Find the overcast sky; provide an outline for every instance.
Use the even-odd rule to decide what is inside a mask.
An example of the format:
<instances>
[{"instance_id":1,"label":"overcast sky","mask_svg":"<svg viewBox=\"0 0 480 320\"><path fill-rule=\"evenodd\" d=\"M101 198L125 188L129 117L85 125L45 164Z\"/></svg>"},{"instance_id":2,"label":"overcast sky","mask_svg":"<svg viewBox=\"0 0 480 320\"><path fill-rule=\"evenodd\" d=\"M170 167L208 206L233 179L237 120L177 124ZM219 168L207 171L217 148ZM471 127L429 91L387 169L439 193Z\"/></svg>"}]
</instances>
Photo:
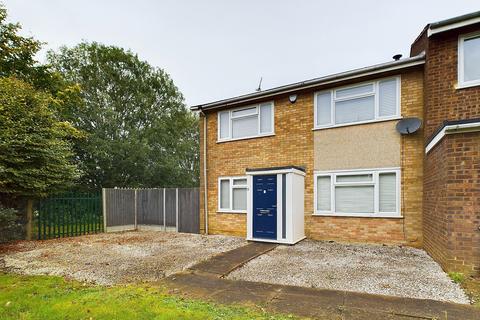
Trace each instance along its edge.
<instances>
[{"instance_id":1,"label":"overcast sky","mask_svg":"<svg viewBox=\"0 0 480 320\"><path fill-rule=\"evenodd\" d=\"M184 95L188 105L199 104L254 91L263 76L263 89L387 61L398 52L408 57L409 46L427 23L479 10L480 4L478 0L415 0L392 1L356 0L309 1L265 0L194 0L188 1L118 0L1 0L8 9L10 20L21 22L25 33L47 43L46 49L55 49L62 45L72 46L83 40L115 45L130 49L138 54L140 58L168 72ZM38 58L43 61L45 51Z\"/></svg>"}]
</instances>

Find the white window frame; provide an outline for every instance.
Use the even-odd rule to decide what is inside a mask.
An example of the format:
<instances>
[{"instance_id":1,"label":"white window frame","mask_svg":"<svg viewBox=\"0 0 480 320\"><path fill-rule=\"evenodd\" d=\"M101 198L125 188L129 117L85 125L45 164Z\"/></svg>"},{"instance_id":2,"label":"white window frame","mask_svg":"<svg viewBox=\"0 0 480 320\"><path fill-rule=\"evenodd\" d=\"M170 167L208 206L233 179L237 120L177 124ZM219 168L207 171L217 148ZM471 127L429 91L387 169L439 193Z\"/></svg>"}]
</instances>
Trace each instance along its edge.
<instances>
[{"instance_id":1,"label":"white window frame","mask_svg":"<svg viewBox=\"0 0 480 320\"><path fill-rule=\"evenodd\" d=\"M249 139L274 135L275 130L274 117L275 109L273 101L269 101L254 105L244 106L224 111L219 111L217 114L217 142L231 141ZM232 119L237 119L242 118L251 117L256 115L258 123L258 131L256 135L249 136L237 138L232 138L233 136ZM260 109L260 105L270 104L272 109L271 115L272 131L260 133L261 128ZM229 122L229 136L226 138L221 138L220 133L220 118L222 113L228 112ZM233 112L251 108L255 108L255 112L247 115L241 116L233 116Z\"/></svg>"},{"instance_id":2,"label":"white window frame","mask_svg":"<svg viewBox=\"0 0 480 320\"><path fill-rule=\"evenodd\" d=\"M248 181L247 176L232 176L230 177L219 177L218 180L218 190L217 194L218 198L218 212L233 213L247 213L247 209L243 210L233 210L233 189L246 189L247 191L247 203L248 201ZM228 180L229 182L230 187L229 192L229 207L227 208L222 208L221 205L221 181L223 181L224 180ZM243 185L234 185L233 182L235 180L246 180L246 183Z\"/></svg>"},{"instance_id":3,"label":"white window frame","mask_svg":"<svg viewBox=\"0 0 480 320\"><path fill-rule=\"evenodd\" d=\"M388 77L372 81L368 81L346 86L338 87L331 89L318 91L314 93L314 130L326 129L330 128L348 126L397 119L401 118L400 109L401 111L401 77L399 74L398 76ZM335 124L335 102L345 101L369 96L374 96L375 106L375 112L374 119L347 123ZM394 115L381 117L379 114L379 83L386 80L392 80L395 79L397 86L397 99L396 112ZM331 98L330 107L330 117L331 115L330 123L326 124L318 124L317 113L317 94L330 93ZM363 86L369 84L373 84L373 92L348 96L349 97L336 98L336 91Z\"/></svg>"},{"instance_id":4,"label":"white window frame","mask_svg":"<svg viewBox=\"0 0 480 320\"><path fill-rule=\"evenodd\" d=\"M465 40L468 40L473 38L480 37L480 32L475 32L459 36L458 43L458 58L457 69L458 67L457 78L458 76L457 83L458 81L457 89L465 88L475 86L480 86L480 79L467 81L464 81L464 44Z\"/></svg>"},{"instance_id":5,"label":"white window frame","mask_svg":"<svg viewBox=\"0 0 480 320\"><path fill-rule=\"evenodd\" d=\"M396 167L394 168L380 168L356 170L317 171L314 172L314 216L334 216L357 217L369 217L402 218L401 209L401 169ZM337 213L335 209L335 186L353 186L356 185L374 185L374 213ZM396 188L397 192L396 197L396 212L379 212L379 175L385 173L396 173ZM317 201L317 176L330 176L330 202L330 210L325 211L321 210L318 210ZM337 176L346 175L365 175L370 173L374 179L370 182L336 182Z\"/></svg>"}]
</instances>

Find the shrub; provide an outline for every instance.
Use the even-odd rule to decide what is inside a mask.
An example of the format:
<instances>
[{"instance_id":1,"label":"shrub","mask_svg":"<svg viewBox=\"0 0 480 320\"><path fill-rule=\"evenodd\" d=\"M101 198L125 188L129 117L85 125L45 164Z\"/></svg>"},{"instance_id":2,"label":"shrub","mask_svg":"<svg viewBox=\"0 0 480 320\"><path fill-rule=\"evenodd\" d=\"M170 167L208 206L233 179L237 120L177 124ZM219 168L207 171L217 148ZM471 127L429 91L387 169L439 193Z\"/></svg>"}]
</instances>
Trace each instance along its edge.
<instances>
[{"instance_id":1,"label":"shrub","mask_svg":"<svg viewBox=\"0 0 480 320\"><path fill-rule=\"evenodd\" d=\"M20 218L18 213L15 209L9 208L5 208L2 206L0 206L0 243L23 238L23 225Z\"/></svg>"}]
</instances>

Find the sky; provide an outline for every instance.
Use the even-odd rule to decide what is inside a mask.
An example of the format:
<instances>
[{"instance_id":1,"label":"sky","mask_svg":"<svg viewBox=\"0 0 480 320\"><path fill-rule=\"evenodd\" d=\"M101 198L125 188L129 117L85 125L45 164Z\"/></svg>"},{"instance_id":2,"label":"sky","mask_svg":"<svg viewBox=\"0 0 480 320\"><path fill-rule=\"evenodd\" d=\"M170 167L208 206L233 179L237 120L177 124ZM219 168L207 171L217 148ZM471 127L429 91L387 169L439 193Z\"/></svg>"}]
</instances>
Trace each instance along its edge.
<instances>
[{"instance_id":1,"label":"sky","mask_svg":"<svg viewBox=\"0 0 480 320\"><path fill-rule=\"evenodd\" d=\"M46 43L38 58L43 63L47 49L56 49L62 45L73 46L82 41L94 41L130 49L152 65L164 69L171 77L184 96L189 106L231 97L255 91L262 76L262 90L282 85L388 61L398 52L408 57L410 45L427 23L436 21L480 10L479 0L395 0L343 0L321 1L299 0L295 1L279 0L175 0L0 0L7 7L10 22L21 22L23 35L32 36Z\"/></svg>"}]
</instances>

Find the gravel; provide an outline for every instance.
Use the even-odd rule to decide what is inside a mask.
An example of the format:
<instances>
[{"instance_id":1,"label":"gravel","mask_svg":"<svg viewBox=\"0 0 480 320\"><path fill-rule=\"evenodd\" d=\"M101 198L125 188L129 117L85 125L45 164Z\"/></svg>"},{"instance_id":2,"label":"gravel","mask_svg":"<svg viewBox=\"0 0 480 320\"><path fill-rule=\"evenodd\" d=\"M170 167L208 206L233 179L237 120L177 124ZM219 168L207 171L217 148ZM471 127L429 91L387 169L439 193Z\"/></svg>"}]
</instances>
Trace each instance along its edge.
<instances>
[{"instance_id":1,"label":"gravel","mask_svg":"<svg viewBox=\"0 0 480 320\"><path fill-rule=\"evenodd\" d=\"M85 282L106 285L150 281L155 281L185 269L216 254L236 248L246 244L245 240L241 238L222 236L208 236L168 232L141 231L141 232L107 233L43 241L23 241L16 244L0 247L0 266L8 271L24 274L35 275L41 274L62 276Z\"/></svg>"},{"instance_id":2,"label":"gravel","mask_svg":"<svg viewBox=\"0 0 480 320\"><path fill-rule=\"evenodd\" d=\"M305 240L293 246L279 246L275 249L255 259L228 275L229 279L236 279L269 283L362 292L367 293L436 300L467 304L469 301L463 290L448 277L438 264L429 257L425 251L408 247L373 245L342 244L331 242Z\"/></svg>"}]
</instances>

